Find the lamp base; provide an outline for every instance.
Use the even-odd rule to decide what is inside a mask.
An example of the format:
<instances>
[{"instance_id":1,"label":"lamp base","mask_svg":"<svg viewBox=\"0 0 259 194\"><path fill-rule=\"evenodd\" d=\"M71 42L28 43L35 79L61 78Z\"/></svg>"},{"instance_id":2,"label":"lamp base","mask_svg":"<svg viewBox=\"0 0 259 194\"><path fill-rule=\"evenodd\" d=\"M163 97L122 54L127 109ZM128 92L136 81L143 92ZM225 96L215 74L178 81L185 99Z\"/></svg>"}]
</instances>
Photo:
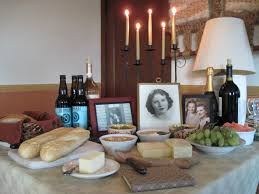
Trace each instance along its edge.
<instances>
[{"instance_id":1,"label":"lamp base","mask_svg":"<svg viewBox=\"0 0 259 194\"><path fill-rule=\"evenodd\" d=\"M233 75L233 81L238 87L240 91L240 96L238 104L238 123L244 125L246 120L247 104L247 80L245 75ZM221 86L225 81L226 80L226 76L224 75L220 76L214 76L213 85L215 94L218 100L219 91Z\"/></svg>"}]
</instances>

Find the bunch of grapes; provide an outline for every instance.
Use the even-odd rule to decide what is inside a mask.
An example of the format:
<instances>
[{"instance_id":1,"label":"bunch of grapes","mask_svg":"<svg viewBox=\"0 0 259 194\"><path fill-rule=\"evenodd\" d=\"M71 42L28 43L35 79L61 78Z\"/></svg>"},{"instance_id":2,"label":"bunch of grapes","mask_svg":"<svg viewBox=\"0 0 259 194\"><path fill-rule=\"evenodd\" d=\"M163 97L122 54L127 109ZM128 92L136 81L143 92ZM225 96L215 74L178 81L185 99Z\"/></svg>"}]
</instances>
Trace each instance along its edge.
<instances>
[{"instance_id":1,"label":"bunch of grapes","mask_svg":"<svg viewBox=\"0 0 259 194\"><path fill-rule=\"evenodd\" d=\"M190 134L187 138L188 140L202 145L211 146L216 146L220 147L227 146L236 146L240 145L240 138L238 134L231 128L227 127L222 127L216 126L211 129L207 128L204 128L204 129L194 132L196 133Z\"/></svg>"}]
</instances>

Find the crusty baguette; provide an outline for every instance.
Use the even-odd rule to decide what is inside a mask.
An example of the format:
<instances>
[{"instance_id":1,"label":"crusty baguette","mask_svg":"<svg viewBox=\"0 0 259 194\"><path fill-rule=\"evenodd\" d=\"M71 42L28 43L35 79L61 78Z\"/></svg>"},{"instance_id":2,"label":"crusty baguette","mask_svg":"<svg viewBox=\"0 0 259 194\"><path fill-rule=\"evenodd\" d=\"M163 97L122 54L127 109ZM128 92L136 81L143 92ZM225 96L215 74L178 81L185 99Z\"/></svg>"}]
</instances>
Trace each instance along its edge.
<instances>
[{"instance_id":1,"label":"crusty baguette","mask_svg":"<svg viewBox=\"0 0 259 194\"><path fill-rule=\"evenodd\" d=\"M58 128L51 131L38 136L28 140L22 143L19 148L18 151L19 154L22 158L29 159L39 156L41 147L43 144L56 139L61 136L73 130L73 128L65 128L61 127L63 128Z\"/></svg>"},{"instance_id":2,"label":"crusty baguette","mask_svg":"<svg viewBox=\"0 0 259 194\"><path fill-rule=\"evenodd\" d=\"M43 161L50 162L58 159L65 155L66 155L74 150L87 140L88 140L90 133L88 130L80 128L75 128L75 129L68 133L63 136L60 137L43 145L40 151L40 156Z\"/></svg>"}]
</instances>

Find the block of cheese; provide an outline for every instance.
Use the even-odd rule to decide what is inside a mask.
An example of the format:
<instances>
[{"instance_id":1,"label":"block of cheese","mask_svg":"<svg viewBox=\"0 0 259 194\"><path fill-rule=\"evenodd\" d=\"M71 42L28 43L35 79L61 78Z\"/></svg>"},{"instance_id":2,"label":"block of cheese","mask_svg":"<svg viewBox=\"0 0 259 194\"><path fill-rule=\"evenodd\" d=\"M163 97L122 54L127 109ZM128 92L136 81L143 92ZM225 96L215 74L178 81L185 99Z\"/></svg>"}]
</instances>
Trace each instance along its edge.
<instances>
[{"instance_id":1,"label":"block of cheese","mask_svg":"<svg viewBox=\"0 0 259 194\"><path fill-rule=\"evenodd\" d=\"M87 155L87 156L79 158L79 172L82 173L93 173L97 171L103 167L104 167L105 163L105 156L104 152L102 152L94 151Z\"/></svg>"},{"instance_id":2,"label":"block of cheese","mask_svg":"<svg viewBox=\"0 0 259 194\"><path fill-rule=\"evenodd\" d=\"M140 154L143 158L157 158L170 157L172 153L171 149L166 143L162 142L141 142L137 144L137 149Z\"/></svg>"},{"instance_id":3,"label":"block of cheese","mask_svg":"<svg viewBox=\"0 0 259 194\"><path fill-rule=\"evenodd\" d=\"M183 139L173 138L171 139L167 139L166 141L167 145L171 147L172 151L172 157L175 158L188 158L192 157L192 145L187 141Z\"/></svg>"}]
</instances>

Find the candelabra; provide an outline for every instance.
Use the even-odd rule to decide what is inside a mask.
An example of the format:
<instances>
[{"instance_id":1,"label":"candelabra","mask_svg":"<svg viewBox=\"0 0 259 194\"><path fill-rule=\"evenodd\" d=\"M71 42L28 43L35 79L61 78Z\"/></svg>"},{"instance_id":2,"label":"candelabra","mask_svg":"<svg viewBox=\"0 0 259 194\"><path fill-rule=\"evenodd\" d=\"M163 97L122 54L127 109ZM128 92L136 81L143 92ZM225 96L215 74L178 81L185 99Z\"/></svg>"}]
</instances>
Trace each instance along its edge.
<instances>
[{"instance_id":1,"label":"candelabra","mask_svg":"<svg viewBox=\"0 0 259 194\"><path fill-rule=\"evenodd\" d=\"M182 66L178 66L178 63L179 61L177 57L177 53L179 49L177 44L172 44L170 50L171 51L170 54L171 54L170 56L163 59L161 59L161 77L163 77L164 70L164 66L166 65L170 65L172 60L174 60L174 69L175 81L173 82L177 83L177 67L178 67L182 68L186 63L186 61L184 57L183 56L184 60L184 64Z\"/></svg>"},{"instance_id":2,"label":"candelabra","mask_svg":"<svg viewBox=\"0 0 259 194\"><path fill-rule=\"evenodd\" d=\"M166 65L171 65L172 59L174 62L174 73L175 81L173 82L177 83L178 80L176 79L178 78L177 74L177 70L178 66L180 68L184 66L186 62L185 58L184 61L184 65L180 66L178 65L179 61L178 56L177 58L177 53L179 49L177 44L172 44L170 50L170 55L163 59L161 59L160 77L157 77L155 81L157 82L161 82L163 81L162 78L164 75L164 69ZM124 64L125 79L125 83L128 84L128 78L129 58L129 48L128 46L124 46L124 47L121 51L123 52ZM154 69L153 65L155 65L153 62L153 52L156 50L151 46L153 45L148 45L146 49L145 50L147 53L147 62L149 66L153 69ZM136 72L137 82L138 84L141 80L141 64L142 66L141 60L135 60L135 63L133 64L136 68Z\"/></svg>"}]
</instances>

